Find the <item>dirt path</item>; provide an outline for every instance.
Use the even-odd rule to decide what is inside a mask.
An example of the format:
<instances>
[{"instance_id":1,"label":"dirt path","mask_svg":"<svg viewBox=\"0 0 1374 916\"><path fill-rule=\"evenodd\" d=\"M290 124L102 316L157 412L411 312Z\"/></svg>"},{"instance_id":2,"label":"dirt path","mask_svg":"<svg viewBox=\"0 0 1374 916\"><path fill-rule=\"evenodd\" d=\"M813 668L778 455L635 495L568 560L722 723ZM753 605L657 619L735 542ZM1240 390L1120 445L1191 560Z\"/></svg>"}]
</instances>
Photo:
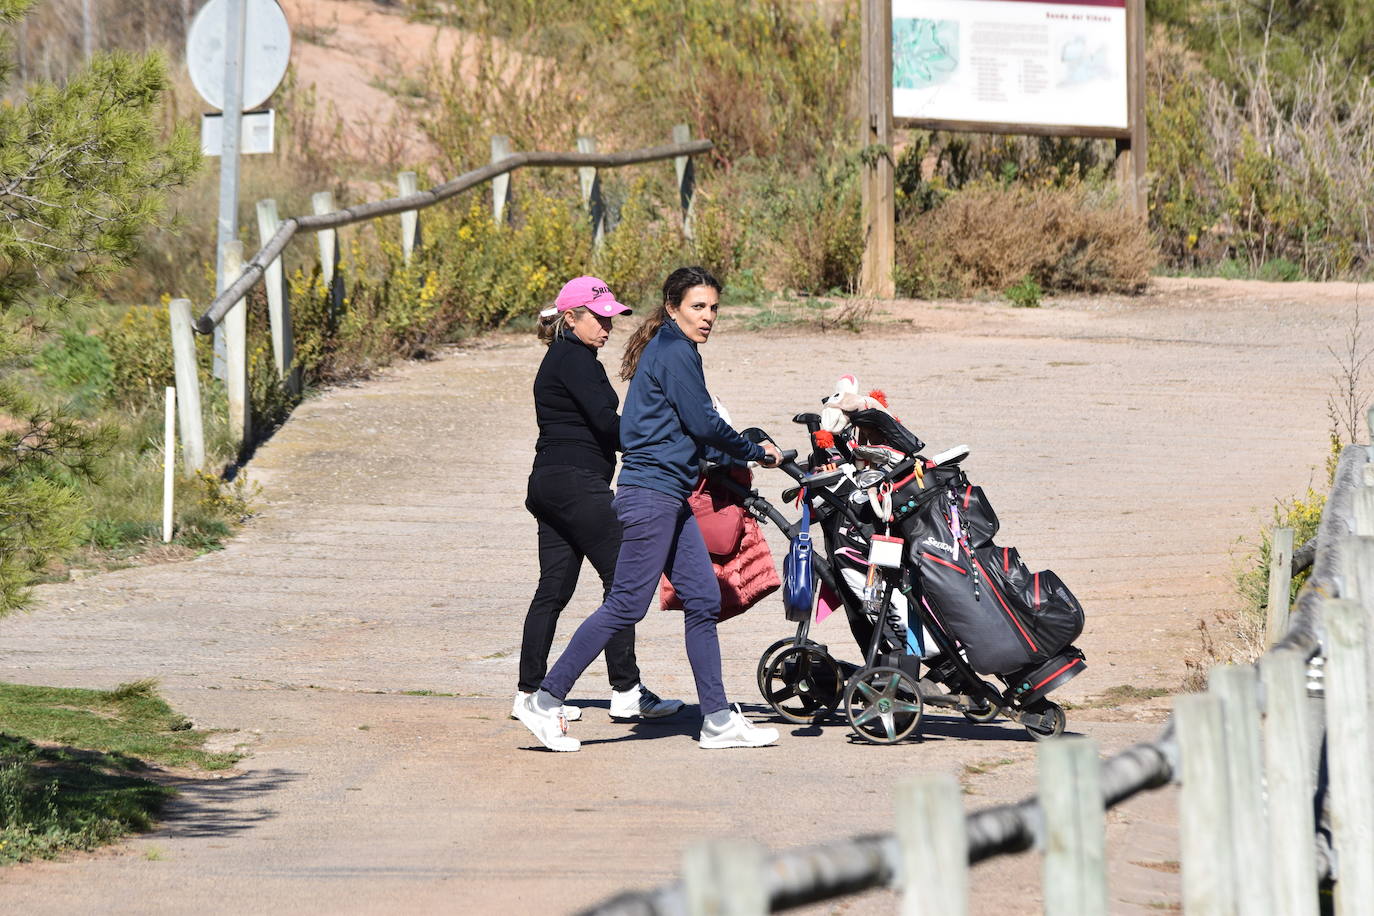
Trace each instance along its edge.
<instances>
[{"instance_id":1,"label":"dirt path","mask_svg":"<svg viewBox=\"0 0 1374 916\"><path fill-rule=\"evenodd\" d=\"M604 672L593 668L573 695L589 705L580 755L537 752L521 727L505 718L515 683L519 622L533 584L534 529L521 507L534 430L527 389L541 350L513 337L397 369L361 387L335 390L305 404L251 464L263 512L226 550L189 563L134 569L41 590L38 609L0 623L0 679L29 683L103 686L154 675L180 710L252 748L240 774L189 788L161 830L101 854L7 869L0 880L0 912L151 913L569 912L619 890L672 879L685 844L702 837L743 834L776 848L891 827L891 783L905 773L943 768L959 775L974 807L1020 797L1033 789L1034 746L1017 727L930 716L923 741L885 748L850 743L847 728L787 729L777 749L709 755L695 748L696 709L664 723L627 728L607 720ZM1322 480L1333 345L1340 340L1355 297L1352 288L1164 283L1145 299L1061 301L1033 311L992 303L902 303L870 334L748 333L727 323L703 352L712 386L741 424L759 424L797 442L787 418L812 406L843 370L889 393L895 411L934 448L969 443L968 472L986 487L1004 524L999 542L1017 545L1030 563L1055 567L1088 608L1088 671L1059 695L1076 703L1069 725L1112 751L1155 734L1165 701L1109 709L1091 699L1118 685L1177 687L1198 619L1226 604L1236 539L1253 535L1274 501ZM1157 793L1108 817L1114 913L1148 913L1178 901L1170 793ZM775 601L721 628L727 690L762 716L751 679L758 651L789 631ZM974 913L1039 913L1038 858L1027 856L984 864L974 872ZM676 615L653 612L640 630L641 664L655 690L692 699ZM880 892L814 912L892 912L893 897ZM843 658L858 657L840 622L819 629ZM595 605L594 589L584 581L561 636ZM763 489L776 495L783 482L764 472Z\"/></svg>"}]
</instances>

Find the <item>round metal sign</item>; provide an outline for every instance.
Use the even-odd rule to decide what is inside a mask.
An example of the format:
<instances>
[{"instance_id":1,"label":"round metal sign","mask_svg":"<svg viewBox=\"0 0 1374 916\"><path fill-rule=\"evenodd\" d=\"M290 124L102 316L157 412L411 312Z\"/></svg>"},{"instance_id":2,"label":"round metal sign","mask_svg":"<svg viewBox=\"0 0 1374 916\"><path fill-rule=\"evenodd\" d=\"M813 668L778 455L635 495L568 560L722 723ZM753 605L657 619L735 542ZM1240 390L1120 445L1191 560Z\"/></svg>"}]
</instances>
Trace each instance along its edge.
<instances>
[{"instance_id":1,"label":"round metal sign","mask_svg":"<svg viewBox=\"0 0 1374 916\"><path fill-rule=\"evenodd\" d=\"M285 75L290 57L291 34L287 20L276 0L242 0L246 4L244 43L242 111L247 111L258 107L274 93ZM186 58L193 84L202 97L213 107L222 110L225 96L225 53L228 0L208 0L195 16L188 34Z\"/></svg>"}]
</instances>

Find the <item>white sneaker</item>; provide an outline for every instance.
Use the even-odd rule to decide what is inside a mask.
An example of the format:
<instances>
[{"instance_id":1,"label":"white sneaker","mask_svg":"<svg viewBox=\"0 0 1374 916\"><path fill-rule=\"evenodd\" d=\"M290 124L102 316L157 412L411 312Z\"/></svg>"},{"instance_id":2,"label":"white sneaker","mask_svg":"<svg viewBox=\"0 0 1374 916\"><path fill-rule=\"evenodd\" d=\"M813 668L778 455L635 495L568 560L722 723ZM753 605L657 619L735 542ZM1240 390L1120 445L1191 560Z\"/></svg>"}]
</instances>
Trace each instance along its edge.
<instances>
[{"instance_id":1,"label":"white sneaker","mask_svg":"<svg viewBox=\"0 0 1374 916\"><path fill-rule=\"evenodd\" d=\"M567 720L561 709L554 711L546 711L538 707L533 696L529 696L522 702L516 704L515 711L516 717L544 746L553 751L568 752L579 751L581 742L567 734Z\"/></svg>"},{"instance_id":2,"label":"white sneaker","mask_svg":"<svg viewBox=\"0 0 1374 916\"><path fill-rule=\"evenodd\" d=\"M758 747L776 743L780 732L772 728L754 726L743 714L738 704L732 704L729 710L728 723L718 726L711 723L709 717L703 720L699 743L699 747L709 749L740 747Z\"/></svg>"},{"instance_id":3,"label":"white sneaker","mask_svg":"<svg viewBox=\"0 0 1374 916\"><path fill-rule=\"evenodd\" d=\"M568 722L581 720L583 710L579 707L565 704L563 708L564 717ZM522 691L517 691L510 716L511 719L518 719L518 709L522 703L532 695L530 693Z\"/></svg>"},{"instance_id":4,"label":"white sneaker","mask_svg":"<svg viewBox=\"0 0 1374 916\"><path fill-rule=\"evenodd\" d=\"M609 713L612 718L659 718L669 716L679 711L684 705L682 701L677 699L662 699L640 683L627 691L612 690Z\"/></svg>"}]
</instances>

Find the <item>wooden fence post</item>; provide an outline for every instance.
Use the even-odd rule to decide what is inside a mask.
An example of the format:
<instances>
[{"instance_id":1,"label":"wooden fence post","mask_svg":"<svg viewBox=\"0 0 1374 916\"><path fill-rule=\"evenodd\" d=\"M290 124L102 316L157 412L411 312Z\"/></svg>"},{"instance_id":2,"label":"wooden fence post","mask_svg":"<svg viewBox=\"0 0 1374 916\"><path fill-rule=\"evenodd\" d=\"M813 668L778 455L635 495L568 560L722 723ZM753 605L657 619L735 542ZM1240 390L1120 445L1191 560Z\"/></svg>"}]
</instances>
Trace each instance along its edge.
<instances>
[{"instance_id":1,"label":"wooden fence post","mask_svg":"<svg viewBox=\"0 0 1374 916\"><path fill-rule=\"evenodd\" d=\"M1117 178L1127 202L1137 218L1143 222L1148 219L1148 202L1146 178L1148 134L1146 122L1146 37L1147 29L1145 0L1127 0L1125 13L1127 36L1127 90L1129 139L1116 141L1117 159Z\"/></svg>"},{"instance_id":2,"label":"wooden fence post","mask_svg":"<svg viewBox=\"0 0 1374 916\"><path fill-rule=\"evenodd\" d=\"M603 245L605 228L605 210L598 168L585 166L578 168L579 179L583 203L589 214L592 228L594 250L599 250ZM593 154L598 150L595 137L583 136L576 139L577 152Z\"/></svg>"},{"instance_id":3,"label":"wooden fence post","mask_svg":"<svg viewBox=\"0 0 1374 916\"><path fill-rule=\"evenodd\" d=\"M163 543L171 542L173 531L175 482L174 469L176 446L176 423L175 419L176 387L165 387L164 458L163 517Z\"/></svg>"},{"instance_id":4,"label":"wooden fence post","mask_svg":"<svg viewBox=\"0 0 1374 916\"><path fill-rule=\"evenodd\" d=\"M493 222L498 225L503 224L507 217L507 206L510 200L510 173L506 172L493 178L491 182L492 192ZM494 163L511 155L512 149L510 138L505 135L493 135L491 139L491 161Z\"/></svg>"},{"instance_id":5,"label":"wooden fence post","mask_svg":"<svg viewBox=\"0 0 1374 916\"><path fill-rule=\"evenodd\" d=\"M195 342L190 300L182 298L171 300L168 305L174 362L176 387L180 393L178 399L178 417L181 429L183 468L184 476L191 476L205 467L205 449Z\"/></svg>"},{"instance_id":6,"label":"wooden fence post","mask_svg":"<svg viewBox=\"0 0 1374 916\"><path fill-rule=\"evenodd\" d=\"M859 282L860 296L889 300L894 297L895 229L895 169L893 156L892 103L892 0L863 0L861 7L861 91L863 120L859 145L865 154L861 177L864 248Z\"/></svg>"},{"instance_id":7,"label":"wooden fence post","mask_svg":"<svg viewBox=\"0 0 1374 916\"><path fill-rule=\"evenodd\" d=\"M1039 797L1045 825L1043 875L1044 912L1058 916L1095 916L1109 912L1105 865L1105 810L1101 779L1101 764L1096 743L1087 738L1066 738L1042 743L1038 749Z\"/></svg>"},{"instance_id":8,"label":"wooden fence post","mask_svg":"<svg viewBox=\"0 0 1374 916\"><path fill-rule=\"evenodd\" d=\"M1352 916L1367 912L1374 901L1374 782L1371 778L1371 760L1374 756L1368 709L1370 680L1367 649L1371 628L1368 611L1374 600L1361 602L1339 599L1328 600L1321 605L1328 635L1328 662L1326 669L1327 758L1330 777L1330 804L1333 844L1340 870L1335 887L1335 911L1338 916ZM1374 561L1374 549L1360 550L1365 561ZM1359 545L1374 548L1374 542Z\"/></svg>"},{"instance_id":9,"label":"wooden fence post","mask_svg":"<svg viewBox=\"0 0 1374 916\"><path fill-rule=\"evenodd\" d=\"M759 845L745 840L727 839L693 845L684 852L683 880L688 916L761 916L771 911L764 871L764 852Z\"/></svg>"},{"instance_id":10,"label":"wooden fence post","mask_svg":"<svg viewBox=\"0 0 1374 916\"><path fill-rule=\"evenodd\" d=\"M1288 624L1292 558L1294 542L1294 531L1290 528L1276 528L1272 530L1269 564L1268 601L1266 615L1266 644L1272 646L1280 640L1286 632Z\"/></svg>"},{"instance_id":11,"label":"wooden fence post","mask_svg":"<svg viewBox=\"0 0 1374 916\"><path fill-rule=\"evenodd\" d=\"M682 218L682 229L684 238L691 240L695 236L693 231L695 172L691 156L678 156L673 158L677 178ZM672 127L672 139L675 144L682 144L691 141L691 132L688 124L677 124Z\"/></svg>"},{"instance_id":12,"label":"wooden fence post","mask_svg":"<svg viewBox=\"0 0 1374 916\"><path fill-rule=\"evenodd\" d=\"M1265 805L1261 774L1262 770L1257 670L1251 665L1224 665L1211 668L1208 691L1219 698L1222 704L1227 762L1227 776L1231 789L1231 823L1229 828L1236 875L1235 897L1239 913L1249 916L1268 916L1273 910L1265 858L1268 850Z\"/></svg>"},{"instance_id":13,"label":"wooden fence post","mask_svg":"<svg viewBox=\"0 0 1374 916\"><path fill-rule=\"evenodd\" d=\"M1229 834L1232 822L1231 801L1221 699L1207 694L1178 696L1174 705L1174 722L1177 731L1182 772L1179 812L1182 866L1183 908L1191 916L1232 916L1236 913L1234 856Z\"/></svg>"},{"instance_id":14,"label":"wooden fence post","mask_svg":"<svg viewBox=\"0 0 1374 916\"><path fill-rule=\"evenodd\" d=\"M947 773L929 773L910 777L899 782L895 790L896 813L895 833L899 844L903 887L901 916L966 916L968 909L968 859L966 819L960 789L954 777Z\"/></svg>"},{"instance_id":15,"label":"wooden fence post","mask_svg":"<svg viewBox=\"0 0 1374 916\"><path fill-rule=\"evenodd\" d=\"M1354 534L1361 536L1374 536L1374 486L1365 484L1356 487L1353 496L1353 508Z\"/></svg>"},{"instance_id":16,"label":"wooden fence post","mask_svg":"<svg viewBox=\"0 0 1374 916\"><path fill-rule=\"evenodd\" d=\"M332 327L342 312L343 298L343 288L342 279L339 274L340 250L337 231L333 229L318 230L317 236L320 257L321 279L327 291L328 299L328 319ZM323 191L312 194L312 207L315 215L326 215L335 212L335 201L331 191Z\"/></svg>"},{"instance_id":17,"label":"wooden fence post","mask_svg":"<svg viewBox=\"0 0 1374 916\"><path fill-rule=\"evenodd\" d=\"M300 374L294 364L294 340L290 306L286 291L282 260L279 256L264 269L264 286L267 294L270 330L272 340L274 363L278 374L291 394L295 395L300 393ZM265 245L276 233L280 225L278 209L275 199L266 199L258 202L257 209L260 244Z\"/></svg>"},{"instance_id":18,"label":"wooden fence post","mask_svg":"<svg viewBox=\"0 0 1374 916\"><path fill-rule=\"evenodd\" d=\"M1343 597L1360 603L1364 607L1367 620L1374 620L1374 537L1360 536L1359 507L1365 496L1374 493L1374 487L1360 486L1355 491L1356 523L1356 536L1345 539L1340 554ZM1366 642L1367 670L1374 679L1374 637ZM1370 695L1368 714L1374 719L1374 695Z\"/></svg>"},{"instance_id":19,"label":"wooden fence post","mask_svg":"<svg viewBox=\"0 0 1374 916\"><path fill-rule=\"evenodd\" d=\"M236 447L241 448L251 440L251 409L248 392L247 327L247 302L240 298L226 313L223 323L226 348L226 385L228 400L230 433ZM227 276L237 277L243 270L243 243L235 240L225 243L223 260Z\"/></svg>"},{"instance_id":20,"label":"wooden fence post","mask_svg":"<svg viewBox=\"0 0 1374 916\"><path fill-rule=\"evenodd\" d=\"M419 214L418 210L409 210L400 213L401 241L404 263L409 266L415 248L421 244L421 234ZM404 197L418 193L418 177L414 171L403 171L398 174L398 195Z\"/></svg>"},{"instance_id":21,"label":"wooden fence post","mask_svg":"<svg viewBox=\"0 0 1374 916\"><path fill-rule=\"evenodd\" d=\"M1314 761L1307 745L1308 717L1305 661L1297 651L1285 650L1267 653L1259 661L1265 708L1263 726L1269 852L1267 864L1271 882L1274 912L1283 916L1318 916L1318 895L1316 868L1314 797Z\"/></svg>"}]
</instances>

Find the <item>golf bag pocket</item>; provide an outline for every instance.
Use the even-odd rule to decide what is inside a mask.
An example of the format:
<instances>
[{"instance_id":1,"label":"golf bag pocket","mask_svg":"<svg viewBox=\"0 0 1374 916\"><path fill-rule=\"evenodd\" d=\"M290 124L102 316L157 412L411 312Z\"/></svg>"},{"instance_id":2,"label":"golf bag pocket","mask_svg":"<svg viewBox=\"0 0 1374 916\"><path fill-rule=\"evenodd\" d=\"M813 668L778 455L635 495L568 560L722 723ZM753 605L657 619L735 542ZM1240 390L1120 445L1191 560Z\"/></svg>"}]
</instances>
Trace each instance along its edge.
<instances>
[{"instance_id":1,"label":"golf bag pocket","mask_svg":"<svg viewBox=\"0 0 1374 916\"><path fill-rule=\"evenodd\" d=\"M926 547L917 557L923 595L945 629L959 641L973 669L981 674L998 674L1017 669L1029 663L1039 652L1039 646L1025 622L993 582L989 581L982 564L966 552L954 556Z\"/></svg>"},{"instance_id":2,"label":"golf bag pocket","mask_svg":"<svg viewBox=\"0 0 1374 916\"><path fill-rule=\"evenodd\" d=\"M1081 605L1059 576L1049 569L1033 574L1030 605L1034 626L1042 635L1053 651L1059 651L1070 644L1081 635L1085 622L1085 615Z\"/></svg>"},{"instance_id":3,"label":"golf bag pocket","mask_svg":"<svg viewBox=\"0 0 1374 916\"><path fill-rule=\"evenodd\" d=\"M1081 634L1084 624L1084 613L1077 599L1057 575L1051 569L1032 573L1021 559L1015 548L990 545L975 551L975 556L994 590L1005 599L1010 609L1022 620L1037 645L1035 659L1047 658L1063 649Z\"/></svg>"},{"instance_id":4,"label":"golf bag pocket","mask_svg":"<svg viewBox=\"0 0 1374 916\"><path fill-rule=\"evenodd\" d=\"M1002 593L1001 587L990 581L984 566L954 538L945 511L947 500L942 498L914 517L909 528L909 557L918 573L922 594L945 630L960 643L971 664L979 674L997 674L1017 669L1029 663L1041 650L1027 623Z\"/></svg>"},{"instance_id":5,"label":"golf bag pocket","mask_svg":"<svg viewBox=\"0 0 1374 916\"><path fill-rule=\"evenodd\" d=\"M975 548L983 547L989 545L999 529L999 522L996 514L987 499L982 487L965 483L963 489L956 492L964 533L970 545Z\"/></svg>"}]
</instances>

